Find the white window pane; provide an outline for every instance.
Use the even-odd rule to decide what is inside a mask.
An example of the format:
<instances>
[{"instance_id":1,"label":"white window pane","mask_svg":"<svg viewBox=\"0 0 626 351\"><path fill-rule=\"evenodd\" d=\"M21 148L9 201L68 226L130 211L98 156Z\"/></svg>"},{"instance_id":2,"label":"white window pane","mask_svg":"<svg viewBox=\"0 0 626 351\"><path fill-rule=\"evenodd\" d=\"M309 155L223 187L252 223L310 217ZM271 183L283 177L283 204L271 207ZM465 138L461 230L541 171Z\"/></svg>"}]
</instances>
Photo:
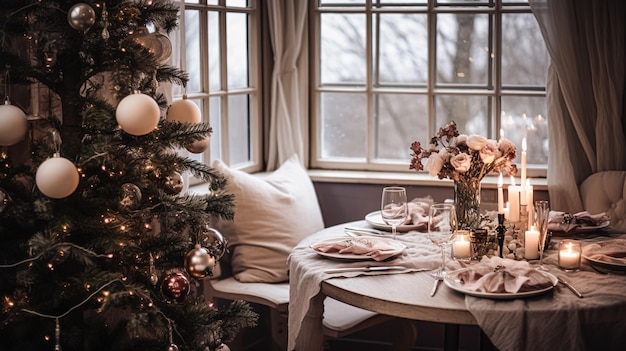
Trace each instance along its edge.
<instances>
[{"instance_id":1,"label":"white window pane","mask_svg":"<svg viewBox=\"0 0 626 351\"><path fill-rule=\"evenodd\" d=\"M219 13L215 11L210 11L208 14L208 32L209 78L209 91L221 90L221 83L220 74L222 65L220 59L221 50L220 43Z\"/></svg>"},{"instance_id":2,"label":"white window pane","mask_svg":"<svg viewBox=\"0 0 626 351\"><path fill-rule=\"evenodd\" d=\"M380 40L374 43L373 57L375 64L375 70L374 79L379 81L383 85L390 83L419 84L423 85L427 83L428 72L427 68L428 62L428 51L427 18L425 14L383 14L373 17L380 20Z\"/></svg>"},{"instance_id":3,"label":"white window pane","mask_svg":"<svg viewBox=\"0 0 626 351\"><path fill-rule=\"evenodd\" d=\"M248 50L248 39L247 41L248 32L247 15L242 13L227 13L227 43L228 85L229 89L244 88L248 86L249 59Z\"/></svg>"},{"instance_id":4,"label":"white window pane","mask_svg":"<svg viewBox=\"0 0 626 351\"><path fill-rule=\"evenodd\" d=\"M321 14L321 85L337 83L350 83L365 84L366 70L365 19L365 15L361 14Z\"/></svg>"},{"instance_id":5,"label":"white window pane","mask_svg":"<svg viewBox=\"0 0 626 351\"><path fill-rule=\"evenodd\" d=\"M436 0L437 4L458 4L466 6L471 6L484 5L482 6L489 4L490 0Z\"/></svg>"},{"instance_id":6,"label":"white window pane","mask_svg":"<svg viewBox=\"0 0 626 351\"><path fill-rule=\"evenodd\" d=\"M187 85L187 92L200 92L202 88L201 81L202 72L201 67L201 63L200 40L199 32L200 28L199 15L198 11L186 10L185 13L185 24L186 64L186 70L189 76L189 81Z\"/></svg>"},{"instance_id":7,"label":"white window pane","mask_svg":"<svg viewBox=\"0 0 626 351\"><path fill-rule=\"evenodd\" d=\"M211 127L213 131L211 135L210 146L210 156L211 160L223 159L222 136L222 128L221 117L222 113L221 102L221 97L211 97L209 100L209 109L210 113L209 118Z\"/></svg>"},{"instance_id":8,"label":"white window pane","mask_svg":"<svg viewBox=\"0 0 626 351\"><path fill-rule=\"evenodd\" d=\"M480 96L446 95L435 96L436 120L435 129L430 132L434 132L449 122L454 120L457 124L458 129L460 134L478 134L490 138L494 138L490 132L489 116L491 115L489 111L489 105L490 97Z\"/></svg>"},{"instance_id":9,"label":"white window pane","mask_svg":"<svg viewBox=\"0 0 626 351\"><path fill-rule=\"evenodd\" d=\"M250 160L250 135L249 131L250 127L249 118L249 95L230 95L228 98L229 148L230 164L232 165L244 163Z\"/></svg>"},{"instance_id":10,"label":"white window pane","mask_svg":"<svg viewBox=\"0 0 626 351\"><path fill-rule=\"evenodd\" d=\"M437 84L455 83L487 85L489 58L490 54L488 34L488 14L440 14L437 18L437 78Z\"/></svg>"},{"instance_id":11,"label":"white window pane","mask_svg":"<svg viewBox=\"0 0 626 351\"><path fill-rule=\"evenodd\" d=\"M375 157L380 159L395 160L407 160L409 153L409 147L414 140L429 140L430 136L428 132L429 119L428 118L428 100L426 95L400 94L382 94L374 96L374 106L375 116L377 116L376 143Z\"/></svg>"},{"instance_id":12,"label":"white window pane","mask_svg":"<svg viewBox=\"0 0 626 351\"><path fill-rule=\"evenodd\" d=\"M322 157L327 158L354 158L365 159L367 151L367 117L366 98L365 94L339 93L323 93L321 96L321 109Z\"/></svg>"},{"instance_id":13,"label":"white window pane","mask_svg":"<svg viewBox=\"0 0 626 351\"><path fill-rule=\"evenodd\" d=\"M502 55L502 81L503 85L532 85L545 86L548 62L548 53L537 22L535 18L532 14L503 14L502 19L503 28L502 31L502 40L503 44Z\"/></svg>"},{"instance_id":14,"label":"white window pane","mask_svg":"<svg viewBox=\"0 0 626 351\"><path fill-rule=\"evenodd\" d=\"M248 0L227 0L226 2L226 6L231 7L239 7L244 8L249 6L248 4Z\"/></svg>"},{"instance_id":15,"label":"white window pane","mask_svg":"<svg viewBox=\"0 0 626 351\"><path fill-rule=\"evenodd\" d=\"M501 135L514 142L518 147L521 152L522 139L526 136L527 142L527 153L528 163L533 164L547 164L548 156L548 125L546 117L547 107L545 97L512 97L508 96L502 98L501 131Z\"/></svg>"},{"instance_id":16,"label":"white window pane","mask_svg":"<svg viewBox=\"0 0 626 351\"><path fill-rule=\"evenodd\" d=\"M328 5L365 5L365 0L321 0L319 1L321 6Z\"/></svg>"},{"instance_id":17,"label":"white window pane","mask_svg":"<svg viewBox=\"0 0 626 351\"><path fill-rule=\"evenodd\" d=\"M373 7L394 6L400 6L421 5L425 5L427 4L427 0L379 0L377 1L373 1Z\"/></svg>"}]
</instances>

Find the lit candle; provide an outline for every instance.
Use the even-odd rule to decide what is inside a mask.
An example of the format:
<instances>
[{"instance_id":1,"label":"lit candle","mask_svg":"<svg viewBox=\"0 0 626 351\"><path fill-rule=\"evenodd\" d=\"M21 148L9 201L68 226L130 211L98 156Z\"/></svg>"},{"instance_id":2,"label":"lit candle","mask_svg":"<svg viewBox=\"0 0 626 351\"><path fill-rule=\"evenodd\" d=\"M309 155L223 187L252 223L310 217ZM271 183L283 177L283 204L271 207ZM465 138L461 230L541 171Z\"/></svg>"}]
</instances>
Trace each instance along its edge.
<instances>
[{"instance_id":1,"label":"lit candle","mask_svg":"<svg viewBox=\"0 0 626 351\"><path fill-rule=\"evenodd\" d=\"M527 179L526 188L527 204L528 204L527 208L528 212L528 228L530 228L534 223L534 208L533 204L534 202L533 187L530 183L530 179L529 178Z\"/></svg>"},{"instance_id":2,"label":"lit candle","mask_svg":"<svg viewBox=\"0 0 626 351\"><path fill-rule=\"evenodd\" d=\"M504 217L507 219L509 219L509 202L507 202L505 207L503 209Z\"/></svg>"},{"instance_id":3,"label":"lit candle","mask_svg":"<svg viewBox=\"0 0 626 351\"><path fill-rule=\"evenodd\" d=\"M579 269L580 265L580 252L578 244L574 250L574 243L570 242L566 242L561 244L561 248L562 248L559 252L559 265L562 269L569 270L574 270Z\"/></svg>"},{"instance_id":4,"label":"lit candle","mask_svg":"<svg viewBox=\"0 0 626 351\"><path fill-rule=\"evenodd\" d=\"M521 159L522 163L521 168L521 205L526 205L527 203L526 190L525 185L526 187L526 168L527 160L526 147L527 147L526 143L526 139L525 136L522 140L522 152Z\"/></svg>"},{"instance_id":5,"label":"lit candle","mask_svg":"<svg viewBox=\"0 0 626 351\"><path fill-rule=\"evenodd\" d=\"M526 259L538 259L539 237L539 232L532 225L529 230L525 232L524 243L524 255Z\"/></svg>"},{"instance_id":6,"label":"lit candle","mask_svg":"<svg viewBox=\"0 0 626 351\"><path fill-rule=\"evenodd\" d=\"M500 173L498 181L498 187L497 191L498 191L497 195L498 207L498 213L504 213L504 208L503 189L503 178L502 173Z\"/></svg>"},{"instance_id":7,"label":"lit candle","mask_svg":"<svg viewBox=\"0 0 626 351\"><path fill-rule=\"evenodd\" d=\"M520 187L515 185L514 179L511 175L511 184L508 188L508 192L509 214L509 219L511 222L515 222L519 221L520 203Z\"/></svg>"},{"instance_id":8,"label":"lit candle","mask_svg":"<svg viewBox=\"0 0 626 351\"><path fill-rule=\"evenodd\" d=\"M456 239L453 244L453 254L455 258L471 258L470 243L468 239L466 234L458 234Z\"/></svg>"}]
</instances>

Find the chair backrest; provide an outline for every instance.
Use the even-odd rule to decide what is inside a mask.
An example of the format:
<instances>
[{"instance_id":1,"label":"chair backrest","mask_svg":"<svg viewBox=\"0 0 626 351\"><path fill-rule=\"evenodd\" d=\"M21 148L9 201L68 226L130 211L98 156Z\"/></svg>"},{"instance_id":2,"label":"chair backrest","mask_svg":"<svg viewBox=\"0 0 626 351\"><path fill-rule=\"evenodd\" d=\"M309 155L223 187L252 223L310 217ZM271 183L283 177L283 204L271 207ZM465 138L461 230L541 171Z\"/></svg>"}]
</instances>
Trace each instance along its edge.
<instances>
[{"instance_id":1,"label":"chair backrest","mask_svg":"<svg viewBox=\"0 0 626 351\"><path fill-rule=\"evenodd\" d=\"M626 231L626 171L603 171L591 175L581 183L580 191L584 209L590 213L595 214L605 212L611 217L611 228Z\"/></svg>"}]
</instances>

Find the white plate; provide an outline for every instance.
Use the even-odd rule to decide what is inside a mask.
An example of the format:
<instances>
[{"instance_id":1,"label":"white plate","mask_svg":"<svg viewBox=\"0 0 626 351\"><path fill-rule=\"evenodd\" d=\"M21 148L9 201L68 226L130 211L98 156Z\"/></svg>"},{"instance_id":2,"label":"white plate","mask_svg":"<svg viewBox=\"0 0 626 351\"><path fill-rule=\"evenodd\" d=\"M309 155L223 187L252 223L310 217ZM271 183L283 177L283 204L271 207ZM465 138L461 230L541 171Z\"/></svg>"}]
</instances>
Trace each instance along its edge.
<instances>
[{"instance_id":1,"label":"white plate","mask_svg":"<svg viewBox=\"0 0 626 351\"><path fill-rule=\"evenodd\" d=\"M322 256L330 258L346 260L374 260L373 257L361 254L344 253L330 252L323 252L313 249L316 253ZM379 240L386 240L388 244L395 247L398 252L393 255L395 256L403 252L406 247L405 245L395 240L391 239L382 239L379 237L372 237L372 239ZM325 240L320 242L331 241L337 241L337 237ZM359 238L366 238L368 237L362 236ZM349 239L348 237L344 239Z\"/></svg>"},{"instance_id":2,"label":"white plate","mask_svg":"<svg viewBox=\"0 0 626 351\"><path fill-rule=\"evenodd\" d=\"M610 225L610 221L606 221L596 226L582 226L568 232L563 231L559 231L553 230L553 232L560 236L572 234L576 234L592 232L598 230L604 229L608 227Z\"/></svg>"},{"instance_id":3,"label":"white plate","mask_svg":"<svg viewBox=\"0 0 626 351\"><path fill-rule=\"evenodd\" d=\"M591 264L592 264L609 269L614 270L626 271L626 265L617 263L602 261L589 256L592 256L598 254L607 253L602 252L602 248L589 252L583 253L582 257L586 259ZM610 240L603 242L597 244L601 246L614 245L616 240L618 243L622 243L625 241L622 239L616 239L614 240ZM615 252L615 250L611 250L613 251L609 253ZM626 247L626 244L621 245Z\"/></svg>"},{"instance_id":4,"label":"white plate","mask_svg":"<svg viewBox=\"0 0 626 351\"><path fill-rule=\"evenodd\" d=\"M530 297L542 294L553 289L557 285L558 281L557 277L549 273L540 271L539 272L549 278L553 284L548 287L531 291L520 292L516 293L496 293L482 292L466 289L457 277L458 273L462 270L450 272L445 275L444 280L445 285L456 291L470 296L494 299L510 299Z\"/></svg>"},{"instance_id":5,"label":"white plate","mask_svg":"<svg viewBox=\"0 0 626 351\"><path fill-rule=\"evenodd\" d=\"M380 211L375 211L366 215L365 218L366 222L375 228L380 230L391 231L391 226L385 224L382 218ZM397 232L407 232L413 230L418 230L419 226L411 224L407 224L405 225L401 225L396 227Z\"/></svg>"}]
</instances>

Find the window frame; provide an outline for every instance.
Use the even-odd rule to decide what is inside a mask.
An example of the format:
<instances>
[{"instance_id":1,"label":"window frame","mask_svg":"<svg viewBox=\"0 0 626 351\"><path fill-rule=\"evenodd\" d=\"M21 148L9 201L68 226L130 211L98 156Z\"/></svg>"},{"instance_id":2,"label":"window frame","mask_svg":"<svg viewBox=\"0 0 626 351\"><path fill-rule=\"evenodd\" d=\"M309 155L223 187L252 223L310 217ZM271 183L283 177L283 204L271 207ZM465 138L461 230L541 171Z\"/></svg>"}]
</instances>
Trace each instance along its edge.
<instances>
[{"instance_id":1,"label":"window frame","mask_svg":"<svg viewBox=\"0 0 626 351\"><path fill-rule=\"evenodd\" d=\"M502 85L502 15L514 13L533 13L527 2L506 2L504 6L501 0L489 0L479 6L473 6L462 1L436 5L436 0L425 0L425 5L418 5L375 8L371 4L376 0L364 0L362 4L347 6L334 4L323 7L320 0L310 1L310 43L311 67L310 84L311 106L311 168L328 169L360 171L413 172L408 169L410 158L409 144L407 144L407 162L375 159L374 146L376 128L373 108L374 96L381 93L394 93L426 95L428 103L428 122L430 135L434 135L440 126L436 126L434 109L436 97L443 95L490 96L489 116L487 123L489 127L489 138L499 138L501 123L500 117L503 97L537 97L546 98L546 86L526 85L522 87ZM426 13L428 30L428 74L426 87L413 87L409 89L387 86L373 87L374 66L373 45L373 18L376 14L403 13ZM489 39L494 57L490 59L487 69L492 76L485 88L470 89L469 85L456 86L451 84L444 87L436 85L436 15L446 13L471 13L489 14ZM366 55L366 80L364 88L351 86L347 84L321 86L321 16L327 13L365 13L366 35L365 39ZM322 112L321 95L327 92L366 93L367 111L368 146L365 163L360 159L356 160L322 158ZM528 168L528 177L545 178L547 173L547 165L530 164ZM459 9L449 5L465 5Z\"/></svg>"}]
</instances>

